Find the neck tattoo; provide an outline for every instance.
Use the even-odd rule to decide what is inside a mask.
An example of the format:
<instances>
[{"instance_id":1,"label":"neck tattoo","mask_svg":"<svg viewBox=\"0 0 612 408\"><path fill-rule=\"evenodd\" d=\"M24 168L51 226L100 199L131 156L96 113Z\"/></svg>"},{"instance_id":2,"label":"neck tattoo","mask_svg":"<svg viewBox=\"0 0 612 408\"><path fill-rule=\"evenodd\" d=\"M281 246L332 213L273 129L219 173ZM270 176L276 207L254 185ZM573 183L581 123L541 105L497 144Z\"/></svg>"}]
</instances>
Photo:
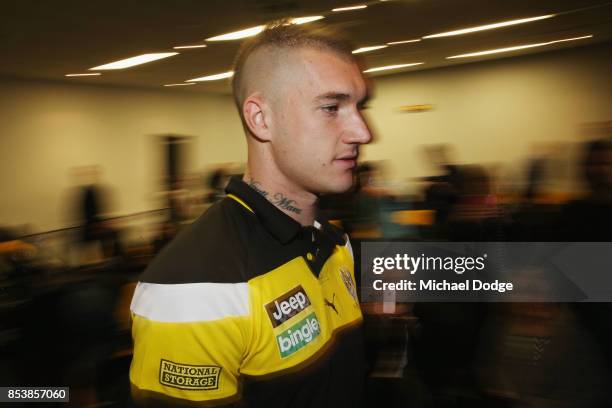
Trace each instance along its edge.
<instances>
[{"instance_id":1,"label":"neck tattoo","mask_svg":"<svg viewBox=\"0 0 612 408\"><path fill-rule=\"evenodd\" d=\"M268 191L264 190L260 182L253 180L249 180L248 185L275 205L281 209L297 214L301 214L302 209L296 206L297 202L294 200L288 198L281 193L274 193L272 196Z\"/></svg>"},{"instance_id":2,"label":"neck tattoo","mask_svg":"<svg viewBox=\"0 0 612 408\"><path fill-rule=\"evenodd\" d=\"M262 195L266 198L268 198L269 193L263 189L260 183L254 180L250 180L248 183L249 186Z\"/></svg>"}]
</instances>

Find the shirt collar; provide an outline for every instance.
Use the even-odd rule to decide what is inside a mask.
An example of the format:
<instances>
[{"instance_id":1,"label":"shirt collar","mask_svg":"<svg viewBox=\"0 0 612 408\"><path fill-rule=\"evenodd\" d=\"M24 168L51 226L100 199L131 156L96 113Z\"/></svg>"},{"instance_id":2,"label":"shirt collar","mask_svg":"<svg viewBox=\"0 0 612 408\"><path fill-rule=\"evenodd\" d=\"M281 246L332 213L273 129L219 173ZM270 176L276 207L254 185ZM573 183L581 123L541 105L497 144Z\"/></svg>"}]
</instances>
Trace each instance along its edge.
<instances>
[{"instance_id":1,"label":"shirt collar","mask_svg":"<svg viewBox=\"0 0 612 408\"><path fill-rule=\"evenodd\" d=\"M255 214L266 229L282 244L286 244L293 240L303 229L301 225L274 205L263 196L248 185L239 176L234 176L230 180L226 188L226 193L235 195L245 203ZM344 237L339 233L333 233L329 228L329 223L322 217L318 217L317 222L321 223L321 230L332 233L337 244L344 244Z\"/></svg>"},{"instance_id":2,"label":"shirt collar","mask_svg":"<svg viewBox=\"0 0 612 408\"><path fill-rule=\"evenodd\" d=\"M285 244L292 240L301 230L301 225L296 221L284 213L237 176L231 178L226 188L227 194L233 194L245 202L251 208L262 224L275 238L283 244Z\"/></svg>"}]
</instances>

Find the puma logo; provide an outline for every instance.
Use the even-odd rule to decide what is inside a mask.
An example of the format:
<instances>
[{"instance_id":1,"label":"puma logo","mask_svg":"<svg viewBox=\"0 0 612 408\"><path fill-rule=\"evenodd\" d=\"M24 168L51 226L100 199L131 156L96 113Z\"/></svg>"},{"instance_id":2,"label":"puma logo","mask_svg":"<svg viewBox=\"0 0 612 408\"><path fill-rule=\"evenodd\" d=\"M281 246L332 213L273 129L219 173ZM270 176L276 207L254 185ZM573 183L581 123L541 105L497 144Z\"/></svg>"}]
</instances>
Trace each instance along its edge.
<instances>
[{"instance_id":1,"label":"puma logo","mask_svg":"<svg viewBox=\"0 0 612 408\"><path fill-rule=\"evenodd\" d=\"M334 303L335 303L335 294L334 292L331 302L324 298L325 305L330 307L335 311L338 316L339 314L339 313Z\"/></svg>"}]
</instances>

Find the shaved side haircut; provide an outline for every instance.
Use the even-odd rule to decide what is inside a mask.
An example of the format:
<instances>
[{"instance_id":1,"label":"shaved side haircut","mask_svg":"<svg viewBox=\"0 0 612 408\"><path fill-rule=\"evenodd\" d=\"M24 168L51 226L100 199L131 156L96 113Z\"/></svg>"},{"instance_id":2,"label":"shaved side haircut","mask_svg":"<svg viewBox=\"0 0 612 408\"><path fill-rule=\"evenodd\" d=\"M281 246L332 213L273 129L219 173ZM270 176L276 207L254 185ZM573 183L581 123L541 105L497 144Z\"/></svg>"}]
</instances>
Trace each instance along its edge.
<instances>
[{"instance_id":1,"label":"shaved side haircut","mask_svg":"<svg viewBox=\"0 0 612 408\"><path fill-rule=\"evenodd\" d=\"M262 50L273 52L284 52L306 48L329 51L341 57L359 64L358 60L352 53L353 47L343 34L336 30L311 23L302 25L293 24L288 20L278 20L267 25L261 33L243 43L237 54L234 65L232 83L233 97L243 124L244 120L242 108L248 90L249 74L248 62L251 56Z\"/></svg>"}]
</instances>

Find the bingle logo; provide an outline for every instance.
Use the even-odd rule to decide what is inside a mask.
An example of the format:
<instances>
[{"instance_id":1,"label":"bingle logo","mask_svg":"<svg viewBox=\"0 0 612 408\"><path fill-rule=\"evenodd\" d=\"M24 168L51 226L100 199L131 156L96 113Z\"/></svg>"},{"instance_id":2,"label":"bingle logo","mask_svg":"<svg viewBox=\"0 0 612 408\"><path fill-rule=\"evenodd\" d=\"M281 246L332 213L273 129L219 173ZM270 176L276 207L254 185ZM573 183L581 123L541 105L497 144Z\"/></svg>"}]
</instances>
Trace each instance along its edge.
<instances>
[{"instance_id":1,"label":"bingle logo","mask_svg":"<svg viewBox=\"0 0 612 408\"><path fill-rule=\"evenodd\" d=\"M280 325L305 309L311 304L307 295L302 287L298 286L290 291L264 306L268 314L274 328Z\"/></svg>"},{"instance_id":2,"label":"bingle logo","mask_svg":"<svg viewBox=\"0 0 612 408\"><path fill-rule=\"evenodd\" d=\"M292 354L311 343L321 332L319 322L314 312L312 313L285 331L276 336L281 358L284 358Z\"/></svg>"}]
</instances>

